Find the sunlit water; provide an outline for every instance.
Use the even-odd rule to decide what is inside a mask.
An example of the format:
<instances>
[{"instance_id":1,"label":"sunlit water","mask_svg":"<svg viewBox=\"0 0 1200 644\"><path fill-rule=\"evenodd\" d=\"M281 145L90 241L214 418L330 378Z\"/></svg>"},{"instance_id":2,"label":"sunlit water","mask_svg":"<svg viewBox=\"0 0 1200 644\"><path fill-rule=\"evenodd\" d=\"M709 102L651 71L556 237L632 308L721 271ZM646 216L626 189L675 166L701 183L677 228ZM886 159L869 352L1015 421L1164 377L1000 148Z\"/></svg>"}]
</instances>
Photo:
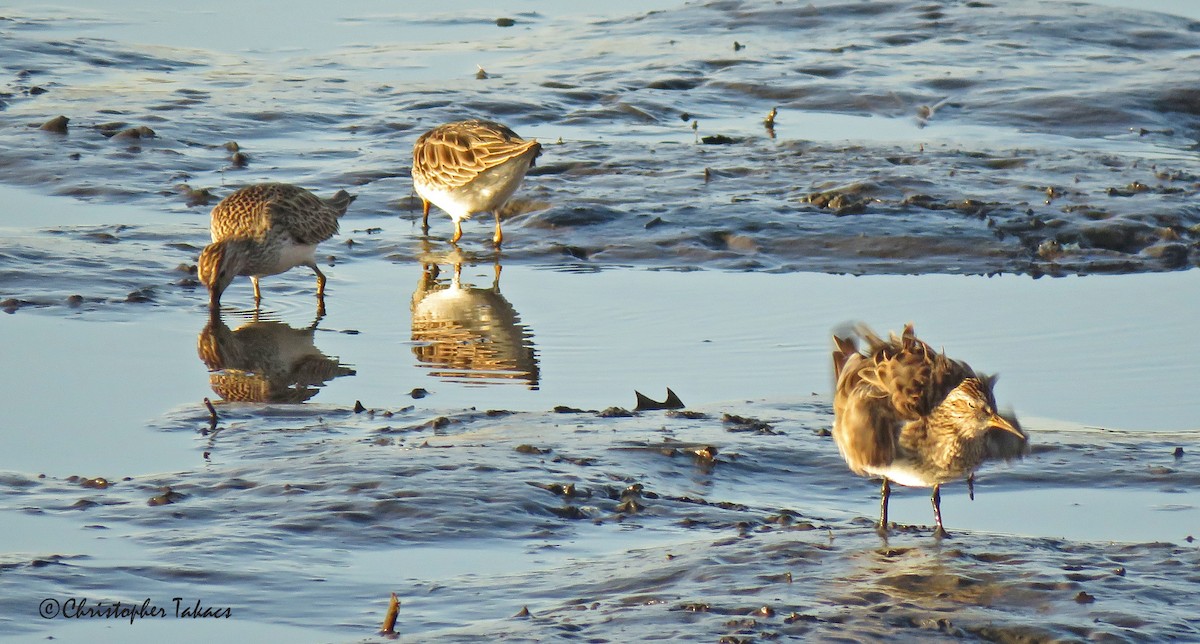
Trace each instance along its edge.
<instances>
[{"instance_id":1,"label":"sunlit water","mask_svg":"<svg viewBox=\"0 0 1200 644\"><path fill-rule=\"evenodd\" d=\"M0 426L0 636L125 641L364 640L378 628L390 591L402 598L400 636L417 641L771 638L1196 638L1198 506L1197 274L1198 192L1195 7L1156 3L1176 16L1078 4L846 2L618 5L519 3L442 13L390 3L314 6L271 21L253 3L209 3L152 12L136 1L91 8L6 8L0 21L7 81L0 120L0 308L3 422ZM847 472L828 437L830 330L853 319L887 331L912 320L922 337L1000 378L996 395L1034 435L1031 456L981 472L974 501L960 484L943 491L950 540L937 544L924 526L881 539L871 528L878 487ZM220 321L210 322L193 272L212 203L238 185L261 180L294 181L326 194L344 186L359 195L336 238L321 248L329 281L328 314L315 323L314 278L301 270L264 280L264 309L255 320L247 281L229 289ZM491 116L543 141L546 150L507 214L504 252L491 251L488 220L469 222L461 250L448 246L449 221L435 213L431 239L421 238L407 170L412 141L427 126L468 115ZM41 620L38 601L72 596L169 606L176 595L234 609L230 621ZM597 417L607 407L633 408L635 390L661 400L670 386L698 416ZM898 490L892 518L920 527L931 521L927 491ZM66 135L36 129L59 113L71 118ZM83 487L73 475L111 480L107 489ZM769 427L731 424L724 413L763 420ZM236 166L225 142L236 141L250 162ZM153 138L111 134L145 125ZM216 401L215 432L202 398ZM715 446L715 463L694 455ZM773 132L761 122L777 106Z\"/></svg>"}]
</instances>

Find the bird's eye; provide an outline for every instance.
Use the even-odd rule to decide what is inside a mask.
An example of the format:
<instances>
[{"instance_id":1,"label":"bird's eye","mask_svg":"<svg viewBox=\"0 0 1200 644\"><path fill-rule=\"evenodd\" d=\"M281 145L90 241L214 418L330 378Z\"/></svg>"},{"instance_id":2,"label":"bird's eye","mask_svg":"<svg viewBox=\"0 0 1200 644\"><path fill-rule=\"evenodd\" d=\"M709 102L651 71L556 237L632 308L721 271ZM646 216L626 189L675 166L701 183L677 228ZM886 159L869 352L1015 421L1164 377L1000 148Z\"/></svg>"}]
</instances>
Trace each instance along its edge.
<instances>
[{"instance_id":1,"label":"bird's eye","mask_svg":"<svg viewBox=\"0 0 1200 644\"><path fill-rule=\"evenodd\" d=\"M977 405L975 401L968 400L968 404L971 410L972 409L976 409Z\"/></svg>"}]
</instances>

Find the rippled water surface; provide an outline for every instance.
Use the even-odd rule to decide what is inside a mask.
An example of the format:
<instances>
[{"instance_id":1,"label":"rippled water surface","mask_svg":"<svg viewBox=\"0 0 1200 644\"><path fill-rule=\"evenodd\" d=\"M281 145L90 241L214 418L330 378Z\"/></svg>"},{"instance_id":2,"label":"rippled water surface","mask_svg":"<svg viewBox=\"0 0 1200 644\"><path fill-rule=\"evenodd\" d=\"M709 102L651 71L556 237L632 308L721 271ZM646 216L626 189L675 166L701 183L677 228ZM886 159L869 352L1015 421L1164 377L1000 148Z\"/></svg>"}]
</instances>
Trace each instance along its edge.
<instances>
[{"instance_id":1,"label":"rippled water surface","mask_svg":"<svg viewBox=\"0 0 1200 644\"><path fill-rule=\"evenodd\" d=\"M944 639L1012 641L1197 639L1200 419L1195 383L1200 204L1200 16L1189 3L1155 2L1156 14L1117 2L903 2L517 3L438 10L388 2L314 5L281 17L252 2L202 3L167 11L124 0L104 8L30 5L0 9L0 309L2 405L0 483L0 636L76 641L373 640L393 591L402 602L397 630L405 641L714 641ZM927 490L898 490L891 503L901 528L885 540L872 529L879 489L847 471L829 437L829 332L849 319L892 330L910 320L932 344L1002 377L996 391L1034 436L1029 457L982 471L972 500L963 484L947 485L942 506L952 539L933 540ZM253 314L249 283L236 282L213 320L194 272L213 204L237 187L266 179L359 195L321 257L329 281L328 314L316 320L312 276L300 270L264 280L264 310ZM460 248L448 244L450 221L438 212L423 238L408 169L412 141L429 126L468 116L494 117L546 146L506 213L504 251L490 249L489 219L468 222ZM233 610L230 620L40 619L39 601L72 598L174 607L173 596ZM688 404L685 412L633 412L635 389L661 401L668 386Z\"/></svg>"}]
</instances>

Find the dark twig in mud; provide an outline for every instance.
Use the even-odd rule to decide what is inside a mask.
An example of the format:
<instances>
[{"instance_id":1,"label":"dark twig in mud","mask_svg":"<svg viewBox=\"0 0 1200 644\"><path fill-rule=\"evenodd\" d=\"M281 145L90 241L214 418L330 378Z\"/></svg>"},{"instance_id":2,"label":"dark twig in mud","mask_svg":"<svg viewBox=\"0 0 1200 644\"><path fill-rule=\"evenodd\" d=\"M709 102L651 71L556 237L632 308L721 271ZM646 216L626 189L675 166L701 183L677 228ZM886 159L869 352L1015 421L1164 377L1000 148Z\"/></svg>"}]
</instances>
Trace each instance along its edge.
<instances>
[{"instance_id":1,"label":"dark twig in mud","mask_svg":"<svg viewBox=\"0 0 1200 644\"><path fill-rule=\"evenodd\" d=\"M215 408L210 399L205 397L203 401L210 414L209 423L209 431L215 431L217 427L219 419Z\"/></svg>"},{"instance_id":2,"label":"dark twig in mud","mask_svg":"<svg viewBox=\"0 0 1200 644\"><path fill-rule=\"evenodd\" d=\"M389 606L384 619L380 632L383 635L395 635L395 626L398 616L398 611L400 604L397 595L393 592L390 597Z\"/></svg>"},{"instance_id":3,"label":"dark twig in mud","mask_svg":"<svg viewBox=\"0 0 1200 644\"><path fill-rule=\"evenodd\" d=\"M636 404L635 411L664 410L672 410L685 408L685 406L676 394L668 387L665 400L661 402L654 400L635 390Z\"/></svg>"}]
</instances>

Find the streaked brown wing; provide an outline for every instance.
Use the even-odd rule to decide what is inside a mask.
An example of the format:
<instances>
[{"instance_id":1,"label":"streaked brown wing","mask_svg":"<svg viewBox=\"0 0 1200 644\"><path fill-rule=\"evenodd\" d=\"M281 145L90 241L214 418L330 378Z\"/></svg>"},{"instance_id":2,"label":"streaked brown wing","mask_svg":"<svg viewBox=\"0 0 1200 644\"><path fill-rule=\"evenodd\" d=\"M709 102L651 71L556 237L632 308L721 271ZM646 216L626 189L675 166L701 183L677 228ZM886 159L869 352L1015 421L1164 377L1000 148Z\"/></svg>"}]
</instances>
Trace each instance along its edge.
<instances>
[{"instance_id":1,"label":"streaked brown wing","mask_svg":"<svg viewBox=\"0 0 1200 644\"><path fill-rule=\"evenodd\" d=\"M862 377L889 399L897 415L908 420L915 420L930 413L946 396L949 392L966 378L974 376L974 372L964 363L950 359L917 338L910 323L898 339L894 334L885 342L866 329L862 331L872 351L870 355L871 367L864 369Z\"/></svg>"},{"instance_id":2,"label":"streaked brown wing","mask_svg":"<svg viewBox=\"0 0 1200 644\"><path fill-rule=\"evenodd\" d=\"M835 365L841 362L835 390L833 435L839 449L850 468L858 474L864 474L863 467L881 467L892 463L896 450L896 437L905 420L899 417L891 403L891 399L874 385L862 377L865 371L873 369L871 361L865 356L856 352L846 355L841 351L840 358L835 353Z\"/></svg>"},{"instance_id":3,"label":"streaked brown wing","mask_svg":"<svg viewBox=\"0 0 1200 644\"><path fill-rule=\"evenodd\" d=\"M338 232L339 227L338 218L341 214L326 202L308 190L289 184L272 184L275 188L267 202L266 208L267 216L271 226L287 231L297 242L304 244L317 244L329 239Z\"/></svg>"},{"instance_id":4,"label":"streaked brown wing","mask_svg":"<svg viewBox=\"0 0 1200 644\"><path fill-rule=\"evenodd\" d=\"M539 143L522 139L510 129L498 123L478 120L453 123L440 126L422 135L414 145L413 158L413 174L418 180L450 190L466 185L476 178L480 173L527 153L532 149L540 149Z\"/></svg>"},{"instance_id":5,"label":"streaked brown wing","mask_svg":"<svg viewBox=\"0 0 1200 644\"><path fill-rule=\"evenodd\" d=\"M266 209L273 192L273 184L259 184L245 187L235 191L220 201L211 212L211 233L213 242L231 238L241 238L262 239L270 225Z\"/></svg>"}]
</instances>

